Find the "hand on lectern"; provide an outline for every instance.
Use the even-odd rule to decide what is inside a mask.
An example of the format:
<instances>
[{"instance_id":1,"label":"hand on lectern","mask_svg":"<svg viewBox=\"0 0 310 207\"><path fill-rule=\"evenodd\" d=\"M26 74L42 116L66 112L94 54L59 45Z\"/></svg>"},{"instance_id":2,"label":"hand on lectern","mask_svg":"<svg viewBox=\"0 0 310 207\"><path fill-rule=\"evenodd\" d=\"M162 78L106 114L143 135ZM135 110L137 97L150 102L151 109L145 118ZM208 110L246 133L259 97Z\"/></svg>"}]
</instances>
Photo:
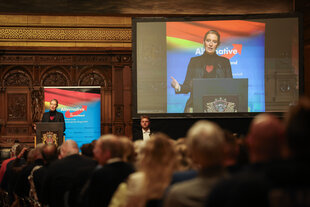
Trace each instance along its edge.
<instances>
[{"instance_id":1,"label":"hand on lectern","mask_svg":"<svg viewBox=\"0 0 310 207\"><path fill-rule=\"evenodd\" d=\"M33 129L36 130L36 124L33 124Z\"/></svg>"},{"instance_id":2,"label":"hand on lectern","mask_svg":"<svg viewBox=\"0 0 310 207\"><path fill-rule=\"evenodd\" d=\"M180 90L180 86L178 82L175 78L171 76L172 82L171 80L171 85L175 90L179 91Z\"/></svg>"}]
</instances>

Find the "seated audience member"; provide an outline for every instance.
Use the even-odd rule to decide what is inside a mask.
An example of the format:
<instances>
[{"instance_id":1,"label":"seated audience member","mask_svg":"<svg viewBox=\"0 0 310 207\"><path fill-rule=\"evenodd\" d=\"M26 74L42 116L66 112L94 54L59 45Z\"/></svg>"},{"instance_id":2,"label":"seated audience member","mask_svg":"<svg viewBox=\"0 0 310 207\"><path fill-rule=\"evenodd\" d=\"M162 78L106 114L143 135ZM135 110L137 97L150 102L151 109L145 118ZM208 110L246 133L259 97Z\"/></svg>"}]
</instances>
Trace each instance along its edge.
<instances>
[{"instance_id":1,"label":"seated audience member","mask_svg":"<svg viewBox=\"0 0 310 207\"><path fill-rule=\"evenodd\" d=\"M17 155L16 159L15 159L11 161L7 164L7 168L3 177L3 179L1 183L1 187L3 190L8 192L10 204L12 204L15 199L14 193L14 189L16 185L17 181L18 178L23 168L26 163L27 157L29 150L27 147L23 146L21 152Z\"/></svg>"},{"instance_id":2,"label":"seated audience member","mask_svg":"<svg viewBox=\"0 0 310 207\"><path fill-rule=\"evenodd\" d=\"M145 144L146 143L142 140L137 140L133 142L134 149L135 153L135 162L134 166L137 168L138 163L140 162L142 155Z\"/></svg>"},{"instance_id":3,"label":"seated audience member","mask_svg":"<svg viewBox=\"0 0 310 207\"><path fill-rule=\"evenodd\" d=\"M197 177L198 173L196 167L194 166L190 157L189 148L188 150L188 145L185 138L180 138L175 142L175 146L177 154L177 158L178 166L176 170L173 174L170 185L180 182L192 179L193 178Z\"/></svg>"},{"instance_id":4,"label":"seated audience member","mask_svg":"<svg viewBox=\"0 0 310 207\"><path fill-rule=\"evenodd\" d=\"M16 194L17 195L22 198L27 198L29 197L30 185L28 178L28 177L31 173L34 167L43 165L42 150L44 146L44 144L40 143L42 144L38 144L35 149L30 150L27 157L27 162L26 164L21 171L21 172L17 180L14 191Z\"/></svg>"},{"instance_id":5,"label":"seated audience member","mask_svg":"<svg viewBox=\"0 0 310 207\"><path fill-rule=\"evenodd\" d=\"M97 140L94 150L94 154L95 158L100 166L96 168L91 177L84 195L82 206L97 207L97 206L106 207L109 205L112 196L120 183L124 182L131 173L135 171L132 165L123 161L123 147L121 142L119 138L114 135L109 134L101 137Z\"/></svg>"},{"instance_id":6,"label":"seated audience member","mask_svg":"<svg viewBox=\"0 0 310 207\"><path fill-rule=\"evenodd\" d=\"M79 203L80 199L81 192L86 184L97 165L97 161L94 165L90 165L82 167L72 174L73 180L73 181L68 193L68 202L69 206L73 207L77 207ZM93 153L95 145L97 140L95 140L90 143L82 145L81 149L82 153L82 155L91 159L95 160L94 153Z\"/></svg>"},{"instance_id":7,"label":"seated audience member","mask_svg":"<svg viewBox=\"0 0 310 207\"><path fill-rule=\"evenodd\" d=\"M133 141L140 140L148 140L153 132L153 131L150 127L151 122L149 117L145 115L144 115L140 117L140 126L136 129L133 130Z\"/></svg>"},{"instance_id":8,"label":"seated audience member","mask_svg":"<svg viewBox=\"0 0 310 207\"><path fill-rule=\"evenodd\" d=\"M172 174L176 168L177 164L176 157L176 152L171 139L165 135L161 133L154 133L151 137L145 144L141 155L141 159L138 165L138 171L130 176L127 183L127 197L125 202L127 207L157 206L160 205L162 197L163 197L165 190L171 181Z\"/></svg>"},{"instance_id":9,"label":"seated audience member","mask_svg":"<svg viewBox=\"0 0 310 207\"><path fill-rule=\"evenodd\" d=\"M135 151L133 142L127 137L121 137L119 138L123 147L123 161L126 162L130 163L134 165L136 159L135 155Z\"/></svg>"},{"instance_id":10,"label":"seated audience member","mask_svg":"<svg viewBox=\"0 0 310 207\"><path fill-rule=\"evenodd\" d=\"M72 185L73 179L72 175L79 169L83 167L91 165L95 165L95 161L85 157L78 154L79 150L78 146L75 141L71 140L67 140L61 145L59 158L60 156L61 160L57 160L50 164L48 171L45 178L43 186L43 191L42 200L43 204L47 204L51 207L58 207L65 206L65 202L64 194L69 190L71 185Z\"/></svg>"},{"instance_id":11,"label":"seated audience member","mask_svg":"<svg viewBox=\"0 0 310 207\"><path fill-rule=\"evenodd\" d=\"M240 163L238 159L240 153L240 147L238 143L237 142L237 137L236 137L230 132L226 130L224 133L225 135L224 154L224 165L228 172L231 174L238 172L242 167L243 163Z\"/></svg>"},{"instance_id":12,"label":"seated audience member","mask_svg":"<svg viewBox=\"0 0 310 207\"><path fill-rule=\"evenodd\" d=\"M177 153L177 158L178 164L177 171L183 171L192 169L192 161L190 157L189 156L189 152L187 144L185 138L180 138L178 139L177 139L174 145Z\"/></svg>"},{"instance_id":13,"label":"seated audience member","mask_svg":"<svg viewBox=\"0 0 310 207\"><path fill-rule=\"evenodd\" d=\"M266 175L270 170L272 166L276 166L282 163L283 155L283 151L286 146L286 142L284 134L284 125L278 118L270 114L260 114L255 117L252 122L246 139L248 144L250 164L241 171L235 174L230 178L218 184L210 194L206 206L210 207L231 206L239 207L252 206L268 206L268 189L272 182Z\"/></svg>"},{"instance_id":14,"label":"seated audience member","mask_svg":"<svg viewBox=\"0 0 310 207\"><path fill-rule=\"evenodd\" d=\"M187 137L193 163L197 165L199 173L197 177L190 180L174 184L170 189L166 196L164 203L164 207L193 206L203 206L207 196L210 190L219 180L227 175L222 164L224 156L223 152L224 144L224 134L220 127L213 123L208 121L199 121L192 126L189 131Z\"/></svg>"},{"instance_id":15,"label":"seated audience member","mask_svg":"<svg viewBox=\"0 0 310 207\"><path fill-rule=\"evenodd\" d=\"M19 144L14 144L11 149L10 152L10 158L3 161L1 165L0 172L0 185L1 183L6 170L7 166L8 163L13 160L16 159L17 155L21 152L22 148L23 147Z\"/></svg>"},{"instance_id":16,"label":"seated audience member","mask_svg":"<svg viewBox=\"0 0 310 207\"><path fill-rule=\"evenodd\" d=\"M33 190L32 194L33 199L42 203L43 185L44 180L46 175L47 174L49 165L56 160L57 160L58 155L57 152L57 148L55 144L48 144L50 145L46 145L42 150L42 155L44 162L43 166L40 168L32 172L32 178L30 174L30 179L32 179L33 185Z\"/></svg>"},{"instance_id":17,"label":"seated audience member","mask_svg":"<svg viewBox=\"0 0 310 207\"><path fill-rule=\"evenodd\" d=\"M83 144L80 149L81 149L81 153L82 155L90 158L93 159L94 155L93 154L94 144L92 143L86 143L88 144Z\"/></svg>"},{"instance_id":18,"label":"seated audience member","mask_svg":"<svg viewBox=\"0 0 310 207\"><path fill-rule=\"evenodd\" d=\"M290 109L287 115L286 122L286 135L289 149L291 152L291 159L282 165L272 166L270 170L266 173L269 180L272 180L272 185L268 192L268 202L270 206L310 206L310 166L310 130L309 126L310 120L310 99L305 97L304 97L299 100L298 104Z\"/></svg>"}]
</instances>

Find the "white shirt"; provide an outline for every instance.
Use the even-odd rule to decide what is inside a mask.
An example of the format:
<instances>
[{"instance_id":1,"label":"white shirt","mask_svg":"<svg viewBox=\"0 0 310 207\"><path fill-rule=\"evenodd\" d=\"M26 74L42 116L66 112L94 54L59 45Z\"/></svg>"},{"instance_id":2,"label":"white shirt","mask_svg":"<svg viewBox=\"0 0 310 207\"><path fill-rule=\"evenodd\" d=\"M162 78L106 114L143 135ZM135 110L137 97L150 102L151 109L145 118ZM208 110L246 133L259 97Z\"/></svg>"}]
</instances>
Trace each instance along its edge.
<instances>
[{"instance_id":1,"label":"white shirt","mask_svg":"<svg viewBox=\"0 0 310 207\"><path fill-rule=\"evenodd\" d=\"M149 129L145 131L146 130L142 129L143 139L145 141L149 139L150 139L150 129Z\"/></svg>"}]
</instances>

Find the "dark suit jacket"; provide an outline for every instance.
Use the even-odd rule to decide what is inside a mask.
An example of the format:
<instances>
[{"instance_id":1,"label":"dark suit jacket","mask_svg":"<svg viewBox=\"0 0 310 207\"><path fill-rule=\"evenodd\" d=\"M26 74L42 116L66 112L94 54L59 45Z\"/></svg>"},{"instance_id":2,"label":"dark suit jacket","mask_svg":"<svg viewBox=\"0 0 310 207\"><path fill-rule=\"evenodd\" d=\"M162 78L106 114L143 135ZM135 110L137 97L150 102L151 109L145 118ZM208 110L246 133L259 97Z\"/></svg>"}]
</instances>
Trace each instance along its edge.
<instances>
[{"instance_id":1,"label":"dark suit jacket","mask_svg":"<svg viewBox=\"0 0 310 207\"><path fill-rule=\"evenodd\" d=\"M62 113L56 111L55 118L52 120L50 120L50 112L45 112L43 115L41 122L63 122L64 124L64 132L65 130L65 122L64 117Z\"/></svg>"},{"instance_id":2,"label":"dark suit jacket","mask_svg":"<svg viewBox=\"0 0 310 207\"><path fill-rule=\"evenodd\" d=\"M132 140L134 141L139 140L143 140L143 136L142 129L141 127L138 128L133 130L133 139ZM150 129L150 134L154 133L152 129Z\"/></svg>"},{"instance_id":3,"label":"dark suit jacket","mask_svg":"<svg viewBox=\"0 0 310 207\"><path fill-rule=\"evenodd\" d=\"M96 206L104 207L108 206L113 195L120 183L124 182L130 174L134 172L133 166L124 162L120 161L115 163L106 164L100 169L95 171L92 176L89 185L87 192L88 202L87 206L92 207L98 207Z\"/></svg>"},{"instance_id":4,"label":"dark suit jacket","mask_svg":"<svg viewBox=\"0 0 310 207\"><path fill-rule=\"evenodd\" d=\"M50 207L60 207L64 206L64 197L65 193L69 190L73 182L73 174L77 171L83 167L89 166L96 165L95 161L77 154L75 154L66 157L60 160L54 161L48 168L48 172L45 179L43 186L43 192L42 199L44 204L49 204Z\"/></svg>"},{"instance_id":5,"label":"dark suit jacket","mask_svg":"<svg viewBox=\"0 0 310 207\"><path fill-rule=\"evenodd\" d=\"M184 94L191 93L186 105L184 112L188 112L189 107L193 107L192 87L193 83L193 79L206 78L232 78L232 74L231 67L229 59L225 58L226 57L221 57L215 54L211 55L204 53L203 55L191 58L190 62L187 69L187 72L184 83L181 86L181 91L175 93L182 93ZM207 70L208 67L208 72Z\"/></svg>"}]
</instances>

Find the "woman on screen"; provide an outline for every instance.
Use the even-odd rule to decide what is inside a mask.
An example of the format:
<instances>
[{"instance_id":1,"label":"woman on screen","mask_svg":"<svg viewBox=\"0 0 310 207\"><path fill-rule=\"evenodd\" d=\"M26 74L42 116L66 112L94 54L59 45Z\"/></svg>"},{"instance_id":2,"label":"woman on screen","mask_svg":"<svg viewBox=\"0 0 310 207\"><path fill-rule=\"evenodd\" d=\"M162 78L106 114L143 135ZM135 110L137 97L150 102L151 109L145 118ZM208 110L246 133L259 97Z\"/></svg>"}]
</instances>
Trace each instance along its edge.
<instances>
[{"instance_id":1,"label":"woman on screen","mask_svg":"<svg viewBox=\"0 0 310 207\"><path fill-rule=\"evenodd\" d=\"M190 97L187 102L184 111L186 113L193 113L193 108L192 85L193 79L204 78L232 78L232 74L231 67L229 59L217 55L216 52L217 47L220 45L220 34L214 30L210 30L205 34L203 42L205 51L203 55L191 58L190 62L187 68L187 72L184 83L180 84L175 78L171 76L172 82L171 80L171 85L175 90L176 94L184 94L191 93Z\"/></svg>"}]
</instances>

